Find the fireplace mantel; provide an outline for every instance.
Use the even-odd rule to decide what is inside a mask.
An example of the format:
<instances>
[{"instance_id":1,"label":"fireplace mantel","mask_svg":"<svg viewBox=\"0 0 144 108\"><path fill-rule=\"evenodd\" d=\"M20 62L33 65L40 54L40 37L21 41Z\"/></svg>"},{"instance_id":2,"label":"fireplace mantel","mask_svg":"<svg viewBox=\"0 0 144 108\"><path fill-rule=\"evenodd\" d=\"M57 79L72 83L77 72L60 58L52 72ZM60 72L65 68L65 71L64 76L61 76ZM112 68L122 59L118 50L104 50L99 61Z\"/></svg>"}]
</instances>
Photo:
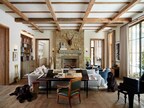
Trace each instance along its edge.
<instances>
[{"instance_id":1,"label":"fireplace mantel","mask_svg":"<svg viewBox=\"0 0 144 108\"><path fill-rule=\"evenodd\" d=\"M59 50L59 53L62 54L79 54L80 55L81 54L81 50Z\"/></svg>"}]
</instances>

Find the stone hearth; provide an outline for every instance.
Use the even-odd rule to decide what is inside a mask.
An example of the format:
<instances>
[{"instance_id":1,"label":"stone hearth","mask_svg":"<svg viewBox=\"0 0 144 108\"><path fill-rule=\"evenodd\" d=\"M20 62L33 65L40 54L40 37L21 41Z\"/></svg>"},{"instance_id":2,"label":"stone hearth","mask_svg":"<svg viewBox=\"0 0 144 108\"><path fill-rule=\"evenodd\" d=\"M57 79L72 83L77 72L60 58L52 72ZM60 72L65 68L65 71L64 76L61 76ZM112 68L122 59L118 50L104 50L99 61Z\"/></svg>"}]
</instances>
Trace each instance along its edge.
<instances>
[{"instance_id":1,"label":"stone hearth","mask_svg":"<svg viewBox=\"0 0 144 108\"><path fill-rule=\"evenodd\" d=\"M79 32L75 30L63 30L55 32L55 52L56 50L55 55L55 68L58 69L64 68L64 65L66 65L64 60L65 58L65 60L71 62L67 65L73 65L73 64L75 65L74 68L76 65L76 68L82 68L86 67L84 65L84 33L83 31ZM71 45L69 45L67 41L68 37L70 39L73 35L72 41L71 39L72 43ZM66 50L60 50L61 48L60 44L64 45ZM74 63L75 60L75 64Z\"/></svg>"}]
</instances>

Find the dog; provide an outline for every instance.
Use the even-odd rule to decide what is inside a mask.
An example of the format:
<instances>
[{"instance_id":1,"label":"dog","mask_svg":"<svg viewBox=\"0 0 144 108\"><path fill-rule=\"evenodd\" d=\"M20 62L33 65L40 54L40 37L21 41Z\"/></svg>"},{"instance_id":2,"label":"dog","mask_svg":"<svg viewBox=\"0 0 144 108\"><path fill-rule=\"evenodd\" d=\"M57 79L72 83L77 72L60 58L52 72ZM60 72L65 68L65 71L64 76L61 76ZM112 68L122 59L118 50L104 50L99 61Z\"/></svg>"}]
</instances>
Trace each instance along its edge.
<instances>
[{"instance_id":1,"label":"dog","mask_svg":"<svg viewBox=\"0 0 144 108\"><path fill-rule=\"evenodd\" d=\"M108 93L110 91L115 92L118 88L118 86L114 76L112 72L110 72L108 73L107 84L108 88L107 89Z\"/></svg>"},{"instance_id":2,"label":"dog","mask_svg":"<svg viewBox=\"0 0 144 108\"><path fill-rule=\"evenodd\" d=\"M31 101L33 96L31 92L30 91L30 86L29 85L26 85L17 87L16 88L14 92L10 94L10 96L15 95L17 96L17 101L18 99L20 103L22 103L26 100L30 102Z\"/></svg>"}]
</instances>

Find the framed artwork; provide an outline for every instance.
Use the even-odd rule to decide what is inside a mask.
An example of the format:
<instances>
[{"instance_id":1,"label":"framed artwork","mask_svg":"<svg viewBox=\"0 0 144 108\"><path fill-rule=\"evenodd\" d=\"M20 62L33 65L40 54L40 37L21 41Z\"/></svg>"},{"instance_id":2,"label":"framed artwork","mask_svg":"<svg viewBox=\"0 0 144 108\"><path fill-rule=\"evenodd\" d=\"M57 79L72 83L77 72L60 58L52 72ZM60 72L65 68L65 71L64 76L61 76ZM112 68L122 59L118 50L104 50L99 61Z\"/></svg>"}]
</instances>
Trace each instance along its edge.
<instances>
[{"instance_id":1,"label":"framed artwork","mask_svg":"<svg viewBox=\"0 0 144 108\"><path fill-rule=\"evenodd\" d=\"M18 52L13 52L13 61L17 61L18 59Z\"/></svg>"},{"instance_id":2,"label":"framed artwork","mask_svg":"<svg viewBox=\"0 0 144 108\"><path fill-rule=\"evenodd\" d=\"M115 50L116 60L117 61L121 60L120 59L120 42L118 42L117 41L115 49L116 48Z\"/></svg>"}]
</instances>

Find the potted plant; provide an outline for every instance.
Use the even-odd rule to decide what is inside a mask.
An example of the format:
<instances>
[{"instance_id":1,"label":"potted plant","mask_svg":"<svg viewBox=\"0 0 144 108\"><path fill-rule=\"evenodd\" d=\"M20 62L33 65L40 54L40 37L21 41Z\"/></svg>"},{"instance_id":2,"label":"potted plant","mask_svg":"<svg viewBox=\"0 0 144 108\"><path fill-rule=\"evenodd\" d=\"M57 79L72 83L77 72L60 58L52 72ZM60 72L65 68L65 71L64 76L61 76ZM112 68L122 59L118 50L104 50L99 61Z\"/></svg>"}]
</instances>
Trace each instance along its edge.
<instances>
[{"instance_id":1,"label":"potted plant","mask_svg":"<svg viewBox=\"0 0 144 108\"><path fill-rule=\"evenodd\" d=\"M90 62L91 58L87 56L85 58L86 63L86 67L89 67L90 66Z\"/></svg>"}]
</instances>

